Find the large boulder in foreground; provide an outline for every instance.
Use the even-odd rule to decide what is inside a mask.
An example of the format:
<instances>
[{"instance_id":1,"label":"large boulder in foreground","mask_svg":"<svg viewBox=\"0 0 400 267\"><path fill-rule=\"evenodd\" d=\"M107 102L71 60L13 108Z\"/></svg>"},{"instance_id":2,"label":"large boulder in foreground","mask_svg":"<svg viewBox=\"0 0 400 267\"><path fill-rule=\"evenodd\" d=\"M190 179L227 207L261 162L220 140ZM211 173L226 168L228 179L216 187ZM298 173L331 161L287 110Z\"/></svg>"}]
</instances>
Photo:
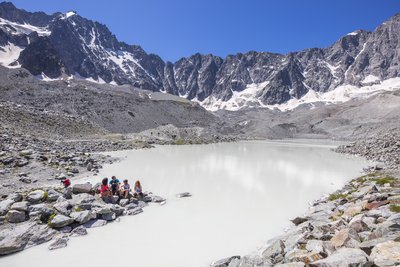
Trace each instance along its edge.
<instances>
[{"instance_id":1,"label":"large boulder in foreground","mask_svg":"<svg viewBox=\"0 0 400 267\"><path fill-rule=\"evenodd\" d=\"M22 222L26 220L26 216L25 212L16 210L10 210L7 214L7 221L11 223L18 223Z\"/></svg>"},{"instance_id":2,"label":"large boulder in foreground","mask_svg":"<svg viewBox=\"0 0 400 267\"><path fill-rule=\"evenodd\" d=\"M57 232L46 225L39 225L34 222L25 222L18 224L10 224L5 227L0 233L0 255L6 255L20 251L22 251L25 247L37 245L46 242L50 240L55 236Z\"/></svg>"},{"instance_id":3,"label":"large boulder in foreground","mask_svg":"<svg viewBox=\"0 0 400 267\"><path fill-rule=\"evenodd\" d=\"M64 215L59 214L52 218L50 222L50 226L54 228L61 228L68 225L72 224L74 221L74 219Z\"/></svg>"},{"instance_id":4,"label":"large boulder in foreground","mask_svg":"<svg viewBox=\"0 0 400 267\"><path fill-rule=\"evenodd\" d=\"M86 183L82 184L75 184L72 189L72 192L75 194L86 193L90 193L92 189L92 185L89 183Z\"/></svg>"},{"instance_id":5,"label":"large boulder in foreground","mask_svg":"<svg viewBox=\"0 0 400 267\"><path fill-rule=\"evenodd\" d=\"M400 264L400 242L390 241L386 241L388 242L381 243L375 246L372 250L370 257L374 264L378 266L393 266L397 264Z\"/></svg>"},{"instance_id":6,"label":"large boulder in foreground","mask_svg":"<svg viewBox=\"0 0 400 267\"><path fill-rule=\"evenodd\" d=\"M42 190L34 190L27 195L26 200L31 203L38 203L44 200L45 196L45 192Z\"/></svg>"},{"instance_id":7,"label":"large boulder in foreground","mask_svg":"<svg viewBox=\"0 0 400 267\"><path fill-rule=\"evenodd\" d=\"M310 263L310 267L331 267L352 266L373 266L368 261L368 255L363 251L359 249L355 248L340 248L328 257L327 258Z\"/></svg>"}]
</instances>

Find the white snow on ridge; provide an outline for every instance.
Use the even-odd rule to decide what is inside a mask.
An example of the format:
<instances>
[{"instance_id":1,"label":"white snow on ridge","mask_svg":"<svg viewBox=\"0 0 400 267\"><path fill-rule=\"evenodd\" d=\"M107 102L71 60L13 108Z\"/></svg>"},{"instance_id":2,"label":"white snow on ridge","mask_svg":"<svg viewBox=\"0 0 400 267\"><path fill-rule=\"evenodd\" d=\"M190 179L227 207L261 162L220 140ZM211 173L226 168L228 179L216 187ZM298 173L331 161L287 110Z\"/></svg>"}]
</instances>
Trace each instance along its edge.
<instances>
[{"instance_id":1,"label":"white snow on ridge","mask_svg":"<svg viewBox=\"0 0 400 267\"><path fill-rule=\"evenodd\" d=\"M276 108L282 111L292 110L299 106L303 104L323 103L328 104L341 103L357 98L367 98L381 92L387 91L391 91L395 90L400 89L400 79L399 77L393 78L382 81L381 83L369 86L358 87L350 85L345 85L339 86L335 89L331 91L323 93L317 92L313 90L309 90L309 92L300 99L296 99L294 98L282 104L272 105L266 106L267 108L272 109Z\"/></svg>"},{"instance_id":2,"label":"white snow on ridge","mask_svg":"<svg viewBox=\"0 0 400 267\"><path fill-rule=\"evenodd\" d=\"M235 111L245 108L252 107L258 107L272 109L278 109L282 111L287 111L292 110L303 104L310 104L311 106L316 103L332 104L337 103L342 103L357 98L366 98L385 91L391 91L400 89L400 77L385 80L378 84L359 87L351 85L342 85L331 91L323 93L310 89L307 94L300 99L293 98L286 102L287 103L272 105L265 105L256 97L257 93L265 87L269 82L248 85L246 89L240 92L233 92L232 98L227 101L223 101L212 96L207 98L201 102L194 100L194 101L198 102L205 108L210 111L216 111L220 109ZM368 77L367 75L368 81L376 81L375 77Z\"/></svg>"},{"instance_id":3,"label":"white snow on ridge","mask_svg":"<svg viewBox=\"0 0 400 267\"><path fill-rule=\"evenodd\" d=\"M74 15L76 15L76 13L72 11L70 11L65 14L65 18L68 18Z\"/></svg>"},{"instance_id":4,"label":"white snow on ridge","mask_svg":"<svg viewBox=\"0 0 400 267\"><path fill-rule=\"evenodd\" d=\"M354 36L360 34L356 31L354 31L347 34L349 36Z\"/></svg>"},{"instance_id":5,"label":"white snow on ridge","mask_svg":"<svg viewBox=\"0 0 400 267\"><path fill-rule=\"evenodd\" d=\"M25 24L20 24L15 22L9 21L2 18L0 18L0 27L6 31L9 32L14 35L27 34L27 35L33 32L37 32L39 36L48 36L52 33L51 32L47 27L39 27L24 23ZM6 26L11 26L12 28L8 27Z\"/></svg>"},{"instance_id":6,"label":"white snow on ridge","mask_svg":"<svg viewBox=\"0 0 400 267\"><path fill-rule=\"evenodd\" d=\"M135 58L134 57L132 53L125 51L121 51L113 52L115 51L105 50L108 55L109 60L113 61L118 67L126 73L133 76L133 77L137 76L135 71L138 67L140 69L155 82L155 78L144 68L140 65L139 61Z\"/></svg>"},{"instance_id":7,"label":"white snow on ridge","mask_svg":"<svg viewBox=\"0 0 400 267\"><path fill-rule=\"evenodd\" d=\"M364 84L369 83L376 82L380 80L380 78L376 76L369 74L371 75L366 76L363 81L360 82Z\"/></svg>"},{"instance_id":8,"label":"white snow on ridge","mask_svg":"<svg viewBox=\"0 0 400 267\"><path fill-rule=\"evenodd\" d=\"M18 59L20 54L23 49L22 47L14 45L15 44L9 43L8 45L1 47L0 48L0 64L6 67L11 68L16 68L20 67L20 65L10 66L10 64L14 62Z\"/></svg>"},{"instance_id":9,"label":"white snow on ridge","mask_svg":"<svg viewBox=\"0 0 400 267\"><path fill-rule=\"evenodd\" d=\"M239 92L234 91L232 97L227 101L223 101L212 96L207 97L206 99L201 102L194 99L194 101L199 102L202 106L211 111L216 111L220 109L233 110L231 111L238 110L245 107L266 107L257 97L258 93L265 88L266 85L268 85L269 81L264 82L256 84L250 84L243 90Z\"/></svg>"}]
</instances>

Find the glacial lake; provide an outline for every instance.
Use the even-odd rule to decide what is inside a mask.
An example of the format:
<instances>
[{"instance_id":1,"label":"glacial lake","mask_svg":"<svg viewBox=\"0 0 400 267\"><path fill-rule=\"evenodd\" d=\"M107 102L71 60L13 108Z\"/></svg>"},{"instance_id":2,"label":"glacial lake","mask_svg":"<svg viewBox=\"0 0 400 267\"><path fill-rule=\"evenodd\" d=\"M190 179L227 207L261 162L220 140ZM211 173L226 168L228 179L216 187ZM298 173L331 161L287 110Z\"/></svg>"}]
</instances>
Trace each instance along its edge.
<instances>
[{"instance_id":1,"label":"glacial lake","mask_svg":"<svg viewBox=\"0 0 400 267\"><path fill-rule=\"evenodd\" d=\"M167 199L166 205L152 204L144 208L144 212L138 215L121 217L120 222L113 222L104 227L88 229L88 236L71 238L66 248L52 251L47 250L48 243L24 251L8 257L0 258L0 265L6 267L21 267L34 264L41 267L102 266L181 267L205 267L215 260L234 255L243 255L255 253L270 239L282 233L291 224L288 220L305 212L310 202L341 187L345 182L360 175L364 166L368 166L368 162L359 158L338 154L331 151L337 144L330 141L300 140L287 140L283 141L254 141L205 145L175 146L159 146L153 149L106 153L124 159L120 162L105 166L97 177L85 178L93 183L97 182L104 176L116 175L120 180L129 179L132 186L136 179L140 179L144 190L148 190ZM190 198L176 198L175 194L187 191L194 195Z\"/></svg>"}]
</instances>

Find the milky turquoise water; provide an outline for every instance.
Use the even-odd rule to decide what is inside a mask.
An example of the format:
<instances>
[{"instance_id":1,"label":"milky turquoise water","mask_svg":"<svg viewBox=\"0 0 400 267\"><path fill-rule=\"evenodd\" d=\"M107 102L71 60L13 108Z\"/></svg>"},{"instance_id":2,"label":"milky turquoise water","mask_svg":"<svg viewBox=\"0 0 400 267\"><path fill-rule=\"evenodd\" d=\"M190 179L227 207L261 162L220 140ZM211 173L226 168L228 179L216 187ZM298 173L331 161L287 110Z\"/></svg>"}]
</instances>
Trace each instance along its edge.
<instances>
[{"instance_id":1,"label":"milky turquoise water","mask_svg":"<svg viewBox=\"0 0 400 267\"><path fill-rule=\"evenodd\" d=\"M346 181L357 176L368 163L361 159L334 153L330 149L336 144L325 141L291 140L293 141L258 141L202 145L180 146L160 146L153 149L107 153L124 159L120 162L105 166L98 177L90 177L85 179L96 183L101 177L115 175L120 179L141 180L144 190L148 190L167 198L167 204L162 206L153 204L144 209L144 213L130 217L121 217L121 222L115 222L101 228L89 229L89 234L84 237L71 238L67 248L53 251L47 251L47 244L35 247L9 257L0 258L0 266L9 267L26 266L35 262L42 267L56 267L89 266L196 267L207 266L214 260L237 254L242 255L256 252L267 240L279 234L290 224L289 219L306 211L309 202L341 187ZM175 194L185 191L192 192L193 198L176 199Z\"/></svg>"}]
</instances>

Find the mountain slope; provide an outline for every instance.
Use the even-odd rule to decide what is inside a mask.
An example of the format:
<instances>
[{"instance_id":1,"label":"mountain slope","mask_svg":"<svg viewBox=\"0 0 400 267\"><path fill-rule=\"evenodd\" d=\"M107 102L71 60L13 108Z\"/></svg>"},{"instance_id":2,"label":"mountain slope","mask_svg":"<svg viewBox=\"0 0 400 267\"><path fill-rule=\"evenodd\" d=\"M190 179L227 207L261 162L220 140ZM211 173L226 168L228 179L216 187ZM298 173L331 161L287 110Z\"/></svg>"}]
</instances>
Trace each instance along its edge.
<instances>
[{"instance_id":1,"label":"mountain slope","mask_svg":"<svg viewBox=\"0 0 400 267\"><path fill-rule=\"evenodd\" d=\"M18 9L12 3L2 2L0 6L0 63L10 68L23 67L43 80L72 76L102 83L119 84L128 84L151 91L166 92L199 102L205 107L212 110L223 109L236 110L245 107L268 107L272 108L291 101L307 98L312 94L321 94L335 90L342 85L353 85L355 89L400 76L399 56L400 46L400 15L395 15L372 32L360 30L348 34L327 48L314 48L286 55L251 51L221 58L213 55L196 54L173 63L164 61L156 55L146 53L141 47L118 41L105 25L85 19L74 12L49 14L40 12L32 13Z\"/></svg>"}]
</instances>

